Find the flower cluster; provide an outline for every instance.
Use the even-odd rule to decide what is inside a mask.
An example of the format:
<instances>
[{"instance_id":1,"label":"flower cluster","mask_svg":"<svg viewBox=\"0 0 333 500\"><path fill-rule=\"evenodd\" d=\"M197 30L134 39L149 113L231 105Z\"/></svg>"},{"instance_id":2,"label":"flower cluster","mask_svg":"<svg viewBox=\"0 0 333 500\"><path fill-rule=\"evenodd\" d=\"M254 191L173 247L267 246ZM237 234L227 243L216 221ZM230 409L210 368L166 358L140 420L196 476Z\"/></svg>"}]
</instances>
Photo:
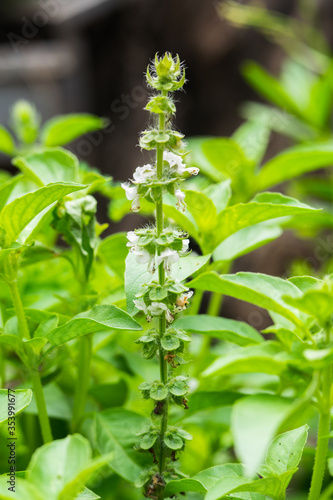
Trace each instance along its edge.
<instances>
[{"instance_id":1,"label":"flower cluster","mask_svg":"<svg viewBox=\"0 0 333 500\"><path fill-rule=\"evenodd\" d=\"M186 167L182 156L177 155L170 151L165 151L163 155L164 165L162 178L158 178L155 169L149 164L137 168L134 173L131 182L122 183L121 185L125 191L127 199L132 201L132 211L139 211L140 207L140 198L144 197L155 203L158 201L161 195L161 186L164 191L175 195L178 201L176 207L185 211L186 205L184 202L185 194L175 184L187 176L198 175L199 169L195 167Z\"/></svg>"}]
</instances>

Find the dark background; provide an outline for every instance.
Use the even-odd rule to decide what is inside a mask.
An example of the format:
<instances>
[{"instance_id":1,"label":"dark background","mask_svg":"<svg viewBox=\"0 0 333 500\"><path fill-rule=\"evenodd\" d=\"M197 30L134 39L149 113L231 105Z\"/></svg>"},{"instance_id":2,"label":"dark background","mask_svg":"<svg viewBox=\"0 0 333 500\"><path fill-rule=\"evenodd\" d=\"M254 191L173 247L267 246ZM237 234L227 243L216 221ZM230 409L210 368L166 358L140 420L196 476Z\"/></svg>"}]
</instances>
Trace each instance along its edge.
<instances>
[{"instance_id":1,"label":"dark background","mask_svg":"<svg viewBox=\"0 0 333 500\"><path fill-rule=\"evenodd\" d=\"M239 111L240 104L246 100L259 99L243 80L239 69L243 60L254 59L277 75L284 57L282 50L253 30L239 30L219 18L214 0L2 0L0 6L1 39L0 52L0 123L7 125L10 106L19 98L25 98L35 103L44 120L57 114L73 112L89 112L110 118L111 124L104 132L94 133L72 144L71 149L81 158L118 180L126 180L138 164L142 164L142 154L137 146L138 133L147 126L148 114L143 108L148 97L143 75L147 65L156 52L170 51L174 54L178 53L185 64L188 81L183 92L178 94L176 125L187 137L198 135L229 136L242 121ZM304 242L294 243L294 237L288 233L277 241L240 260L235 268L283 275L294 257L310 255L312 249ZM328 38L332 40L333 4L331 0L308 0L318 5L319 21ZM299 2L295 0L265 0L257 3L289 15L298 16ZM287 139L273 134L268 153L269 157L288 145ZM133 229L134 220L127 217L122 225L116 225L114 229ZM101 222L106 221L107 202L101 200L99 218ZM8 159L1 157L0 168L11 168ZM249 318L250 310L240 313L259 328L257 320Z\"/></svg>"}]
</instances>

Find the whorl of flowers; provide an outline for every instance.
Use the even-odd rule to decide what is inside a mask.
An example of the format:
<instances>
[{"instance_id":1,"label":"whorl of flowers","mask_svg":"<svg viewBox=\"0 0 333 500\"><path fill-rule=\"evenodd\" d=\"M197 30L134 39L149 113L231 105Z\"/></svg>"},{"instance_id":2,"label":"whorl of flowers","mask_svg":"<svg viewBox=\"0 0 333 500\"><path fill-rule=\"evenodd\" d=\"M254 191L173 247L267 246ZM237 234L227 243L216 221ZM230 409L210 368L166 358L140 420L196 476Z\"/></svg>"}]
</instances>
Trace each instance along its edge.
<instances>
[{"instance_id":1,"label":"whorl of flowers","mask_svg":"<svg viewBox=\"0 0 333 500\"><path fill-rule=\"evenodd\" d=\"M161 377L159 381L145 382L140 385L143 397L154 401L151 425L140 434L137 449L148 450L152 454L154 465L138 479L137 486L144 486L145 497L155 499L163 498L164 485L175 474L173 463L176 459L176 453L184 448L185 440L192 439L190 435L182 429L168 426L168 405L172 402L187 408L186 394L188 390L187 377L181 376L173 376L171 369L187 363L183 357L184 346L191 340L183 330L172 327L175 315L185 309L193 293L172 275L172 266L189 252L189 240L187 234L175 227L164 226L163 205L163 193L174 195L176 208L183 211L186 209L185 194L179 187L180 182L192 175L197 175L199 169L186 166L182 134L172 130L171 120L176 110L174 102L170 93L181 88L185 81L185 73L178 56L174 59L168 52L162 58L156 56L152 66L148 67L146 76L148 85L157 92L149 101L146 108L154 118L152 127L142 133L140 143L141 149L156 150L156 163L137 167L130 182L122 184L128 199L132 201L132 211L138 211L140 207L140 199L144 198L156 205L156 226L130 231L127 235L128 241L127 245L136 258L138 265L144 265L152 275L151 281L143 286L134 301L136 308L145 314L148 323L152 323L152 328L136 341L141 345L142 354L147 360L157 355L159 359Z\"/></svg>"}]
</instances>

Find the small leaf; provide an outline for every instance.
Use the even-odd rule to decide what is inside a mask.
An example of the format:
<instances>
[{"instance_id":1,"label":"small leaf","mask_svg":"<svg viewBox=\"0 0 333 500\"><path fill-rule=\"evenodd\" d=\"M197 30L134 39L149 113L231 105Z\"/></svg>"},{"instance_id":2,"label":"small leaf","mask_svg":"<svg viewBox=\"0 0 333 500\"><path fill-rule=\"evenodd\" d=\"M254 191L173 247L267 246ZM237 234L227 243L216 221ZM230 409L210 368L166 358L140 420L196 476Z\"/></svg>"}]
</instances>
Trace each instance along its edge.
<instances>
[{"instance_id":1,"label":"small leaf","mask_svg":"<svg viewBox=\"0 0 333 500\"><path fill-rule=\"evenodd\" d=\"M181 396L185 395L188 391L188 385L185 381L175 380L169 384L169 392L174 395L177 396Z\"/></svg>"},{"instance_id":2,"label":"small leaf","mask_svg":"<svg viewBox=\"0 0 333 500\"><path fill-rule=\"evenodd\" d=\"M83 135L90 132L104 128L108 124L104 119L88 114L69 114L67 115L58 116L47 121L44 125L41 134L42 143L46 146L60 146L66 144Z\"/></svg>"},{"instance_id":3,"label":"small leaf","mask_svg":"<svg viewBox=\"0 0 333 500\"><path fill-rule=\"evenodd\" d=\"M152 385L152 386L150 390L150 396L152 399L160 401L165 399L168 395L168 388L161 382L157 382Z\"/></svg>"},{"instance_id":4,"label":"small leaf","mask_svg":"<svg viewBox=\"0 0 333 500\"><path fill-rule=\"evenodd\" d=\"M145 434L144 435L141 439L140 442L140 447L145 450L150 450L148 449L152 448L156 441L158 436L158 432L156 431L154 432L149 432Z\"/></svg>"},{"instance_id":5,"label":"small leaf","mask_svg":"<svg viewBox=\"0 0 333 500\"><path fill-rule=\"evenodd\" d=\"M167 431L164 437L164 441L166 445L169 449L176 450L183 448L184 444L183 440L182 439L177 433L178 432Z\"/></svg>"},{"instance_id":6,"label":"small leaf","mask_svg":"<svg viewBox=\"0 0 333 500\"><path fill-rule=\"evenodd\" d=\"M176 349L180 346L180 342L179 338L174 335L168 334L168 333L164 335L161 340L161 344L164 350L171 351Z\"/></svg>"}]
</instances>

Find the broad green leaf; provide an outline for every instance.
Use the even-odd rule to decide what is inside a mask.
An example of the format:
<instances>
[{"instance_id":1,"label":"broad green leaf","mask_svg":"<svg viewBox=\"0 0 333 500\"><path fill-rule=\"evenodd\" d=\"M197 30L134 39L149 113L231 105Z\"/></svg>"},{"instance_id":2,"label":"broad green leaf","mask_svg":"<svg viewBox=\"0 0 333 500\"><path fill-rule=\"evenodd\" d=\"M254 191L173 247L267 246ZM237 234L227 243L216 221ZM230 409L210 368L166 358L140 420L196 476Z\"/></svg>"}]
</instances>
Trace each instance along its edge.
<instances>
[{"instance_id":1,"label":"broad green leaf","mask_svg":"<svg viewBox=\"0 0 333 500\"><path fill-rule=\"evenodd\" d=\"M41 139L43 144L50 147L63 145L68 143L80 136L90 132L104 128L106 125L106 120L89 114L70 114L58 116L47 121L44 125L41 134Z\"/></svg>"},{"instance_id":2,"label":"broad green leaf","mask_svg":"<svg viewBox=\"0 0 333 500\"><path fill-rule=\"evenodd\" d=\"M15 152L15 144L14 140L12 136L6 128L2 126L0 126L0 151L5 154L11 156L16 153Z\"/></svg>"},{"instance_id":3,"label":"broad green leaf","mask_svg":"<svg viewBox=\"0 0 333 500\"><path fill-rule=\"evenodd\" d=\"M4 207L0 215L0 225L6 230L6 242L7 246L17 238L25 227L39 214L47 207L70 193L83 189L85 186L72 183L62 183L58 182L41 188L35 191L22 196L16 199Z\"/></svg>"},{"instance_id":4,"label":"broad green leaf","mask_svg":"<svg viewBox=\"0 0 333 500\"><path fill-rule=\"evenodd\" d=\"M96 414L96 440L98 449L102 453L114 452L114 458L109 464L112 469L119 475L128 481L134 483L142 471L141 465L139 461L141 456L135 452L133 447L138 438L137 435L148 423L148 419L136 413L123 409L111 409Z\"/></svg>"},{"instance_id":5,"label":"broad green leaf","mask_svg":"<svg viewBox=\"0 0 333 500\"><path fill-rule=\"evenodd\" d=\"M212 364L208 366L202 374L203 377L222 375L227 375L239 373L257 373L261 372L276 375L280 375L287 369L286 361L278 355L281 354L281 347L279 343L271 341L267 341L259 345L253 345L233 350L215 360Z\"/></svg>"},{"instance_id":6,"label":"broad green leaf","mask_svg":"<svg viewBox=\"0 0 333 500\"><path fill-rule=\"evenodd\" d=\"M212 488L216 482L224 477L242 477L244 474L244 470L242 464L225 464L211 467L202 471L195 475L193 479L199 480L205 487L208 490Z\"/></svg>"},{"instance_id":7,"label":"broad green leaf","mask_svg":"<svg viewBox=\"0 0 333 500\"><path fill-rule=\"evenodd\" d=\"M202 143L202 151L214 168L223 173L224 176L233 179L241 175L243 169L249 166L249 163L241 147L234 140L227 138L215 138L213 139L209 139Z\"/></svg>"},{"instance_id":8,"label":"broad green leaf","mask_svg":"<svg viewBox=\"0 0 333 500\"><path fill-rule=\"evenodd\" d=\"M214 261L231 261L260 247L278 238L283 232L280 226L273 222L263 222L252 226L246 227L228 237L221 244L217 246L213 253L213 257Z\"/></svg>"},{"instance_id":9,"label":"broad green leaf","mask_svg":"<svg viewBox=\"0 0 333 500\"><path fill-rule=\"evenodd\" d=\"M270 136L271 130L268 124L258 121L248 121L244 123L233 133L232 138L243 150L248 160L256 164L260 163L266 151Z\"/></svg>"},{"instance_id":10,"label":"broad green leaf","mask_svg":"<svg viewBox=\"0 0 333 500\"><path fill-rule=\"evenodd\" d=\"M235 274L219 276L218 274L210 272L202 274L188 284L192 288L216 292L231 296L235 298L249 302L273 312L280 314L298 326L302 327L302 323L299 317L299 312L294 308L286 304L282 298L285 294L296 298L302 295L301 291L289 281L280 278L257 273L251 273L243 272Z\"/></svg>"},{"instance_id":11,"label":"broad green leaf","mask_svg":"<svg viewBox=\"0 0 333 500\"><path fill-rule=\"evenodd\" d=\"M38 489L33 485L22 479L18 477L15 478L15 492L9 491L8 488L12 486L6 482L9 480L7 474L5 474L0 476L0 500L44 500L45 498L40 493Z\"/></svg>"},{"instance_id":12,"label":"broad green leaf","mask_svg":"<svg viewBox=\"0 0 333 500\"><path fill-rule=\"evenodd\" d=\"M285 500L285 491L295 471L289 471L278 477L273 477L265 478L253 481L245 478L227 477L219 481L210 489L205 497L205 500L220 500L228 498L231 493L235 498L235 493L248 492L252 492L258 496L248 497L256 500L262 499L265 495L275 500Z\"/></svg>"},{"instance_id":13,"label":"broad green leaf","mask_svg":"<svg viewBox=\"0 0 333 500\"><path fill-rule=\"evenodd\" d=\"M232 194L231 187L231 182L229 178L221 182L213 184L204 189L204 194L212 201L215 206L218 213L225 209L228 204Z\"/></svg>"},{"instance_id":14,"label":"broad green leaf","mask_svg":"<svg viewBox=\"0 0 333 500\"><path fill-rule=\"evenodd\" d=\"M279 193L261 193L248 203L241 203L228 207L218 215L217 220L215 243L215 247L231 235L242 229L268 220L286 216L299 215L311 212L315 212L315 209L292 198L284 196Z\"/></svg>"},{"instance_id":15,"label":"broad green leaf","mask_svg":"<svg viewBox=\"0 0 333 500\"><path fill-rule=\"evenodd\" d=\"M219 339L228 341L243 346L253 344L257 344L263 342L262 336L251 326L244 322L234 320L225 318L211 316L204 314L191 316L190 315L177 319L173 325L176 328L181 328L193 333L198 333L211 336Z\"/></svg>"},{"instance_id":16,"label":"broad green leaf","mask_svg":"<svg viewBox=\"0 0 333 500\"><path fill-rule=\"evenodd\" d=\"M97 250L97 254L106 265L122 278L123 278L125 271L125 262L128 249L126 245L128 241L124 232L120 232L111 235L103 239L100 243Z\"/></svg>"},{"instance_id":17,"label":"broad green leaf","mask_svg":"<svg viewBox=\"0 0 333 500\"><path fill-rule=\"evenodd\" d=\"M87 488L83 488L85 489L77 496L75 500L97 500L101 498L101 497L97 495L93 492Z\"/></svg>"},{"instance_id":18,"label":"broad green leaf","mask_svg":"<svg viewBox=\"0 0 333 500\"><path fill-rule=\"evenodd\" d=\"M261 169L256 179L256 190L263 190L281 183L287 180L292 179L305 173L310 172L325 167L330 167L333 163L333 143L321 144L314 143L314 144L301 145L293 147L284 151L266 163Z\"/></svg>"},{"instance_id":19,"label":"broad green leaf","mask_svg":"<svg viewBox=\"0 0 333 500\"><path fill-rule=\"evenodd\" d=\"M14 188L19 181L22 180L22 175L17 175L1 183L0 188L0 212L6 204Z\"/></svg>"},{"instance_id":20,"label":"broad green leaf","mask_svg":"<svg viewBox=\"0 0 333 500\"><path fill-rule=\"evenodd\" d=\"M42 187L51 183L60 182L78 182L78 176L79 162L75 155L61 148L47 148L40 151L29 154L23 157L19 156L13 159L12 163L23 172L26 176L37 184L37 185Z\"/></svg>"},{"instance_id":21,"label":"broad green leaf","mask_svg":"<svg viewBox=\"0 0 333 500\"><path fill-rule=\"evenodd\" d=\"M293 470L297 467L302 457L303 450L307 440L308 434L308 426L305 425L300 428L283 433L274 438L268 449L265 463L274 474L282 474L285 472Z\"/></svg>"},{"instance_id":22,"label":"broad green leaf","mask_svg":"<svg viewBox=\"0 0 333 500\"><path fill-rule=\"evenodd\" d=\"M198 229L194 219L192 215L187 210L186 214L179 210L175 207L173 201L173 205L163 204L163 210L165 217L166 217L172 220L191 235L194 238L198 241L199 239Z\"/></svg>"},{"instance_id":23,"label":"broad green leaf","mask_svg":"<svg viewBox=\"0 0 333 500\"><path fill-rule=\"evenodd\" d=\"M15 413L17 414L26 408L30 403L32 399L32 392L30 389L26 390L22 389L16 389L14 393L10 392L8 395L8 389L0 389L0 424L4 422L8 419L8 405L13 398L15 398Z\"/></svg>"},{"instance_id":24,"label":"broad green leaf","mask_svg":"<svg viewBox=\"0 0 333 500\"><path fill-rule=\"evenodd\" d=\"M304 293L311 289L316 288L322 283L322 281L318 279L311 276L294 276L287 280L291 282L296 286Z\"/></svg>"},{"instance_id":25,"label":"broad green leaf","mask_svg":"<svg viewBox=\"0 0 333 500\"><path fill-rule=\"evenodd\" d=\"M248 470L248 474L253 474L264 461L269 445L277 432L280 426L290 412L291 400L286 398L265 394L260 395L246 396L235 403L233 407L231 419L231 426L235 444L235 450L238 458Z\"/></svg>"},{"instance_id":26,"label":"broad green leaf","mask_svg":"<svg viewBox=\"0 0 333 500\"><path fill-rule=\"evenodd\" d=\"M110 329L114 330L141 330L142 328L131 316L124 311L113 305L99 305L94 307L90 310L79 314L63 325L56 328L47 334L46 337L53 347L60 345L73 339L86 334Z\"/></svg>"},{"instance_id":27,"label":"broad green leaf","mask_svg":"<svg viewBox=\"0 0 333 500\"><path fill-rule=\"evenodd\" d=\"M259 93L278 106L291 113L297 116L304 117L301 110L298 105L290 96L278 80L273 77L268 73L258 64L252 61L247 61L242 68L242 73L245 78Z\"/></svg>"},{"instance_id":28,"label":"broad green leaf","mask_svg":"<svg viewBox=\"0 0 333 500\"><path fill-rule=\"evenodd\" d=\"M91 474L106 463L106 457L101 457L92 461L92 454L90 445L87 439L80 435L76 434L63 439L54 441L43 446L35 452L30 462L26 476L26 481L37 487L43 496L52 500L63 500L70 498L75 499L80 492L84 488L84 484L88 481Z\"/></svg>"}]
</instances>

